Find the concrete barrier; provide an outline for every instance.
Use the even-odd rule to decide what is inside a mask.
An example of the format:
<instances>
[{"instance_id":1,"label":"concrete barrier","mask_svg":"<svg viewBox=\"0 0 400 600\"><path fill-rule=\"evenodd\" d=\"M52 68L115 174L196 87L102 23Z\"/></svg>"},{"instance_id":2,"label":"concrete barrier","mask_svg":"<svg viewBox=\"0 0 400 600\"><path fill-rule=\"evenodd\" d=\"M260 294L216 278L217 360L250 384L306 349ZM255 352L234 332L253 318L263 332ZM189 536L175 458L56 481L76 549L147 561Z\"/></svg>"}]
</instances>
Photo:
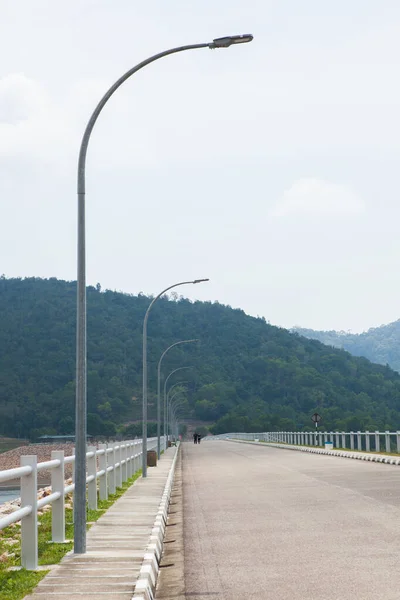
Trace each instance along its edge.
<instances>
[{"instance_id":1,"label":"concrete barrier","mask_svg":"<svg viewBox=\"0 0 400 600\"><path fill-rule=\"evenodd\" d=\"M134 600L154 600L159 572L159 564L162 556L163 544L168 515L170 499L171 495L175 472L176 464L180 447L178 449L173 460L153 527L151 536L146 551L133 596Z\"/></svg>"},{"instance_id":2,"label":"concrete barrier","mask_svg":"<svg viewBox=\"0 0 400 600\"><path fill-rule=\"evenodd\" d=\"M313 453L341 457L358 460L363 460L373 462L377 462L396 466L400 465L400 458L398 458L391 456L386 457L381 455L368 454L360 452L346 452L335 450L326 450L318 448L297 446L288 444L270 443L239 440L229 439L229 441L237 443L246 444L257 445L265 447L272 447L282 449Z\"/></svg>"}]
</instances>

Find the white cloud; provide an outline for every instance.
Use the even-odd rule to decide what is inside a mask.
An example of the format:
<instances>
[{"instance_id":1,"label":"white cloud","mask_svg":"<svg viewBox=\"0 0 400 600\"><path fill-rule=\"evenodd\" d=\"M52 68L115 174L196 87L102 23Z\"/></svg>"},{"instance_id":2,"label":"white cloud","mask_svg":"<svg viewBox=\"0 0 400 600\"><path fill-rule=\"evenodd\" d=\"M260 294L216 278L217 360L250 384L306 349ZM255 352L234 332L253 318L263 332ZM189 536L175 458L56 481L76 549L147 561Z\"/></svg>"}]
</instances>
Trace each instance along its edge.
<instances>
[{"instance_id":1,"label":"white cloud","mask_svg":"<svg viewBox=\"0 0 400 600\"><path fill-rule=\"evenodd\" d=\"M342 214L354 215L359 214L364 211L364 206L363 202L360 198L350 187L315 178L301 178L293 183L290 188L285 191L282 197L273 210L272 214L279 217L291 214L298 214L305 213L335 215Z\"/></svg>"},{"instance_id":2,"label":"white cloud","mask_svg":"<svg viewBox=\"0 0 400 600\"><path fill-rule=\"evenodd\" d=\"M60 156L65 156L65 147L70 147L73 137L62 107L58 106L54 99L41 83L20 73L12 73L0 79L0 158L27 157L31 159L53 163L60 160Z\"/></svg>"}]
</instances>

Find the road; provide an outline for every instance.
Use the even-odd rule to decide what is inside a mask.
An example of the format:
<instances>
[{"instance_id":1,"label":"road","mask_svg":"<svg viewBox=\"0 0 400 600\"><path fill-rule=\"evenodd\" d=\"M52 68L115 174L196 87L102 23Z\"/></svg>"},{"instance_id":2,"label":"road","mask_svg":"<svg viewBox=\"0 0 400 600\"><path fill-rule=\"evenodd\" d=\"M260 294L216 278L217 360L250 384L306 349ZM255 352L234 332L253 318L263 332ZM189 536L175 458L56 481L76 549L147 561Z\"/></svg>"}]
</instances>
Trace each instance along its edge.
<instances>
[{"instance_id":1,"label":"road","mask_svg":"<svg viewBox=\"0 0 400 600\"><path fill-rule=\"evenodd\" d=\"M209 598L213 600L318 600L400 600L400 467L223 441L203 441L200 445L183 443L183 474L185 581L186 599Z\"/></svg>"}]
</instances>

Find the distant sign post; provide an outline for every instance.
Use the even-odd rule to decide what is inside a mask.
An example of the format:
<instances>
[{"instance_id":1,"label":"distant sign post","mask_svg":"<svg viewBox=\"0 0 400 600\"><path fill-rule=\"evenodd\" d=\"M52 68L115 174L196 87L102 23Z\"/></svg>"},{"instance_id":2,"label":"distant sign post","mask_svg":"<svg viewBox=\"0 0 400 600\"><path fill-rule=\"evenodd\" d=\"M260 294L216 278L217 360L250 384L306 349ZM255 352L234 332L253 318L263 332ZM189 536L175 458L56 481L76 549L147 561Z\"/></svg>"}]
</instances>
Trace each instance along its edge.
<instances>
[{"instance_id":1,"label":"distant sign post","mask_svg":"<svg viewBox=\"0 0 400 600\"><path fill-rule=\"evenodd\" d=\"M318 436L317 432L318 424L321 420L322 418L320 414L316 413L314 413L311 418L312 420L315 424L316 429L315 436L315 444L317 447L318 443Z\"/></svg>"},{"instance_id":2,"label":"distant sign post","mask_svg":"<svg viewBox=\"0 0 400 600\"><path fill-rule=\"evenodd\" d=\"M322 417L318 413L314 413L311 418L312 420L315 424L316 428L318 427L318 423L321 421Z\"/></svg>"}]
</instances>

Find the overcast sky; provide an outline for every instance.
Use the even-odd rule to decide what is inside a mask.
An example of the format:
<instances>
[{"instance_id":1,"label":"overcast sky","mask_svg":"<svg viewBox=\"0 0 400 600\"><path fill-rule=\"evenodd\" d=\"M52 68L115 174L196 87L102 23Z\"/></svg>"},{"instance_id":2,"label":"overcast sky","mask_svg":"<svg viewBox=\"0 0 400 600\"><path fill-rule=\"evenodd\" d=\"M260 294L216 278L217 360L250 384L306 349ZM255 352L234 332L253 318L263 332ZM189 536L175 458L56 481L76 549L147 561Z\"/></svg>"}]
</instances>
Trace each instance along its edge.
<instances>
[{"instance_id":1,"label":"overcast sky","mask_svg":"<svg viewBox=\"0 0 400 600\"><path fill-rule=\"evenodd\" d=\"M136 74L116 93L99 118L89 147L87 169L87 283L131 293L156 293L178 280L209 277L210 283L179 290L192 299L215 300L263 317L276 325L359 331L400 318L400 177L400 2L396 0L179 0L0 0L0 199L1 205L0 272L8 276L40 276L76 280L76 164L81 135L93 108L111 83L136 63L157 52L180 44L205 42L221 35L252 32L256 39L250 44L218 50L197 50L165 58Z\"/></svg>"}]
</instances>

